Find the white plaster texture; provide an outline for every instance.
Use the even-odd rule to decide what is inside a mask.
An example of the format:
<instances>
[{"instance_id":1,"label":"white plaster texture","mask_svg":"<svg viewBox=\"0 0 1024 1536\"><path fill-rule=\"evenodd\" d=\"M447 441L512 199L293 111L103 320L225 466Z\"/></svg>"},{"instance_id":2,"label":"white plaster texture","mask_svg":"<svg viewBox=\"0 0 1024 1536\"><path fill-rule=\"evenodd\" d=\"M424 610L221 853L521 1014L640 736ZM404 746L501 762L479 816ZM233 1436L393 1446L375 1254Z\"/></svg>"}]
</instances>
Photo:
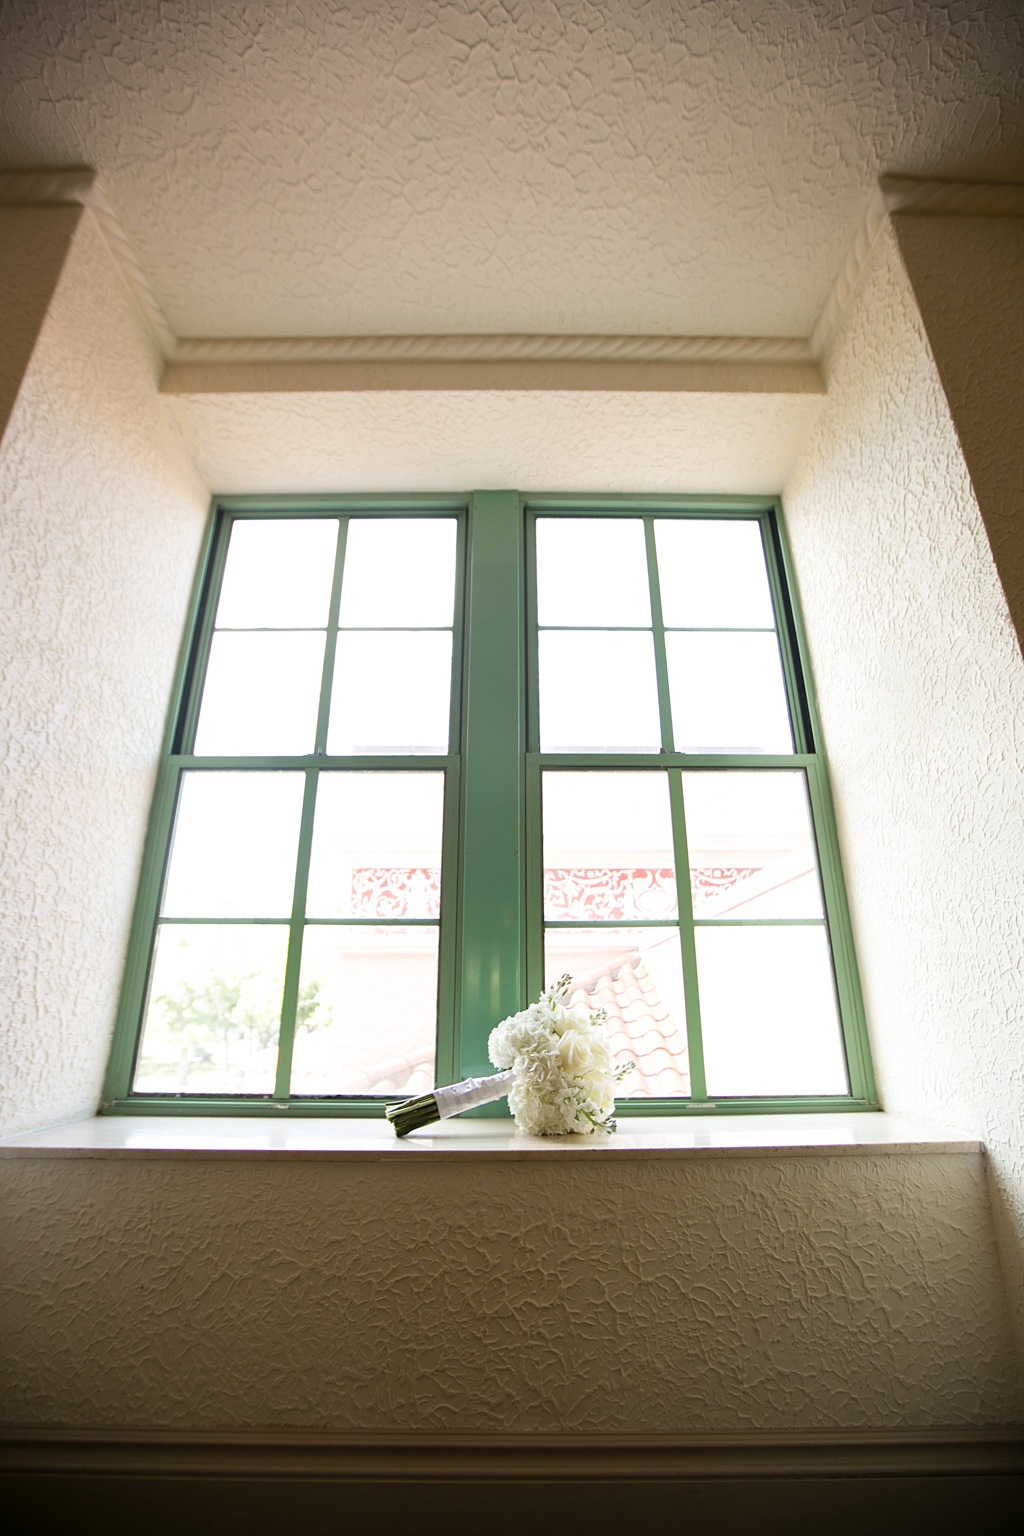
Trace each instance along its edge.
<instances>
[{"instance_id":1,"label":"white plaster texture","mask_svg":"<svg viewBox=\"0 0 1024 1536\"><path fill-rule=\"evenodd\" d=\"M0 1126L9 1131L93 1112L98 1102L114 1016L158 753L209 497L158 402L158 356L95 228L87 217L80 223L14 406L0 453L0 578L0 712L3 764L0 786L0 857L4 873L0 966L4 1004L0 1019Z\"/></svg>"},{"instance_id":2,"label":"white plaster texture","mask_svg":"<svg viewBox=\"0 0 1024 1536\"><path fill-rule=\"evenodd\" d=\"M1024 643L1024 451L1021 432L1024 421L1024 218L917 217L898 214L893 225L946 395L1019 639Z\"/></svg>"},{"instance_id":3,"label":"white plaster texture","mask_svg":"<svg viewBox=\"0 0 1024 1536\"><path fill-rule=\"evenodd\" d=\"M516 487L535 491L776 493L790 471L823 401L819 394L631 394L568 390L554 393L504 391L166 395L165 403L203 476L220 492L459 490Z\"/></svg>"},{"instance_id":4,"label":"white plaster texture","mask_svg":"<svg viewBox=\"0 0 1024 1536\"><path fill-rule=\"evenodd\" d=\"M132 244L178 335L221 336L514 331L609 333L809 335L879 172L1024 180L1024 114L1019 71L1024 31L1019 0L604 0L290 0L221 0L213 7L177 0L24 0L0 8L0 164L19 167L91 164L104 176Z\"/></svg>"},{"instance_id":5,"label":"white plaster texture","mask_svg":"<svg viewBox=\"0 0 1024 1536\"><path fill-rule=\"evenodd\" d=\"M860 1154L645 1161L470 1161L284 1162L241 1154L215 1163L8 1158L0 1166L5 1241L0 1259L3 1329L0 1399L6 1423L117 1428L668 1434L695 1430L899 1428L1009 1423L1022 1412L1012 1342L986 1203L980 1154Z\"/></svg>"},{"instance_id":6,"label":"white plaster texture","mask_svg":"<svg viewBox=\"0 0 1024 1536\"><path fill-rule=\"evenodd\" d=\"M1024 1324L1024 1074L1021 955L1024 936L1024 666L982 518L921 318L890 226L882 234L827 362L828 398L783 498L810 642L883 1108L942 1121L981 1135L991 1157L991 1190L1006 1281L1019 1323ZM1017 435L1004 451L1020 452Z\"/></svg>"}]
</instances>

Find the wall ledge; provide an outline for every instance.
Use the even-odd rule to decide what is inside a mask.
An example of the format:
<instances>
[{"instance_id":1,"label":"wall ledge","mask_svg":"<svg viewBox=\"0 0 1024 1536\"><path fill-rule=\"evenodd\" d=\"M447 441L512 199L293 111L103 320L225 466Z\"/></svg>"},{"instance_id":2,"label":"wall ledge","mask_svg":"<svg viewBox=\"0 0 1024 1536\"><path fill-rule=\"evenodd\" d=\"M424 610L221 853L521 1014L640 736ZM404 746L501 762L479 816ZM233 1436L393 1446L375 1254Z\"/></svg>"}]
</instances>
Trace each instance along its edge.
<instances>
[{"instance_id":1,"label":"wall ledge","mask_svg":"<svg viewBox=\"0 0 1024 1536\"><path fill-rule=\"evenodd\" d=\"M102 1116L20 1134L0 1144L0 1158L256 1160L295 1159L310 1161L401 1161L462 1162L483 1158L500 1161L709 1159L921 1154L942 1155L982 1154L984 1144L968 1133L895 1114L850 1111L813 1114L693 1116L638 1116L621 1119L615 1135L536 1137L517 1131L509 1119L453 1119L399 1140L383 1119L230 1117L129 1115Z\"/></svg>"}]
</instances>

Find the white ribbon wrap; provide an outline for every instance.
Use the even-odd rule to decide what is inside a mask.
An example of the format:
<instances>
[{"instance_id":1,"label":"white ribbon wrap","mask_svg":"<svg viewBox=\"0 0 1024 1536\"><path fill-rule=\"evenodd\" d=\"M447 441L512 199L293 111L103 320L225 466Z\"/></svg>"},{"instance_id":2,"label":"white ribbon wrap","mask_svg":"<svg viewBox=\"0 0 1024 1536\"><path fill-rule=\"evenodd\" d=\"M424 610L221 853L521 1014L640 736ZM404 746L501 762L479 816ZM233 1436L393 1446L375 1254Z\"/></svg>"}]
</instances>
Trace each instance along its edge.
<instances>
[{"instance_id":1,"label":"white ribbon wrap","mask_svg":"<svg viewBox=\"0 0 1024 1536\"><path fill-rule=\"evenodd\" d=\"M494 1101L506 1095L513 1084L514 1072L512 1069L482 1078L471 1078L447 1087L434 1089L433 1093L441 1119L448 1118L465 1110Z\"/></svg>"}]
</instances>

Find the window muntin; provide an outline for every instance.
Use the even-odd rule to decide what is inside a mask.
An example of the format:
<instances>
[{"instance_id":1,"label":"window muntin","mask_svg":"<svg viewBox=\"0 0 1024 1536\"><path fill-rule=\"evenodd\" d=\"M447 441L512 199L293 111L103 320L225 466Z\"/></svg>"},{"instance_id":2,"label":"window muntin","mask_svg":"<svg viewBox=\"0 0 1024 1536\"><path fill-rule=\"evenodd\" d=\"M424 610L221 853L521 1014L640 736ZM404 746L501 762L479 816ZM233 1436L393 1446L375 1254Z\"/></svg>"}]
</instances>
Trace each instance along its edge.
<instances>
[{"instance_id":1,"label":"window muntin","mask_svg":"<svg viewBox=\"0 0 1024 1536\"><path fill-rule=\"evenodd\" d=\"M131 1097L125 1079L131 962L113 1099L126 1106L168 1107L172 1096L227 1108L237 1094L247 1103L371 1112L380 1099L486 1068L486 1035L494 1022L564 970L618 993L659 1025L649 1042L620 1029L622 1006L612 1010L610 1033L623 1054L650 1058L627 1111L665 1107L810 1107L872 1098L824 775L811 747L811 714L796 662L797 639L771 510L550 506L527 509L525 562L515 551L519 503L504 493L482 493L471 503L467 619L455 599L463 555L433 558L424 544L433 523L453 546L458 520L449 507L379 516L344 506L262 514L278 545L247 593L222 537L210 567L221 605L201 626L176 744L182 747L209 704L209 657L226 634L314 637L322 649L312 748L263 756L171 754L154 821L170 826L175 803L188 808L190 779L296 779L302 787L294 886L288 910L185 911L173 852L162 898L148 874L156 957L141 985L135 954L135 996L190 965L194 985L203 952L230 953L236 972L266 942L265 981L230 993L229 1026L177 1085L154 1067L159 1009L149 1008ZM768 647L775 735L771 740L705 741L669 661L674 644L754 640ZM445 720L464 725L450 736L435 704L429 732L415 713L430 688L416 686L402 727L388 710L360 719L351 643L382 639L393 646L410 639L417 659L441 640ZM443 831L408 837L404 848L348 855L344 822L368 817L375 774L386 796L401 785L445 785ZM803 1040L788 1053L809 1065L799 1077L764 1040L729 977L752 966L766 943L790 961L763 963L771 1038ZM600 773L604 790L603 843L551 822L560 787L564 806ZM613 830L609 795L614 785L662 808L638 841ZM591 655L586 672L551 672L545 705L542 649L570 642ZM242 507L224 514L251 568L258 567L251 530L262 518ZM419 1078L368 1072L367 1041ZM734 804L742 784L760 789L762 827ZM228 847L244 847L246 818L240 811L215 834ZM517 709L524 708L528 751L517 769ZM707 808L733 795L731 833ZM174 847L203 841L182 813ZM617 659L618 673L594 666L595 641ZM768 813L780 794L791 803L785 828ZM559 687L578 728L567 731L556 706ZM622 703L641 693L643 730ZM335 546L329 583L320 568L328 540ZM526 662L524 683L513 682L518 645ZM268 990L281 998L276 1039ZM547 549L533 578L529 551ZM836 994L847 1007L840 1035ZM363 987L374 966L384 983ZM264 572L276 562L282 590ZM852 1062L848 1085L841 1039Z\"/></svg>"}]
</instances>

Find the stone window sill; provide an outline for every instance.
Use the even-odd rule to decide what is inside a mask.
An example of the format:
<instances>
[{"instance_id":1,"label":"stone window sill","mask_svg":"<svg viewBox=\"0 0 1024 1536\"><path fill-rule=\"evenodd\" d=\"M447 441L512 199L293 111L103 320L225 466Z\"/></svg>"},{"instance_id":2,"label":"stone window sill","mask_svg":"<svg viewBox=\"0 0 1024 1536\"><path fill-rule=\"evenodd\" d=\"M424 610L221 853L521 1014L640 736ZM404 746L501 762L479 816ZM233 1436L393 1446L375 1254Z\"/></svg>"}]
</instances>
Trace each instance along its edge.
<instances>
[{"instance_id":1,"label":"stone window sill","mask_svg":"<svg viewBox=\"0 0 1024 1536\"><path fill-rule=\"evenodd\" d=\"M261 1117L194 1117L113 1116L92 1118L16 1135L0 1143L0 1157L181 1159L284 1158L362 1161L422 1159L457 1161L480 1157L505 1161L531 1161L548 1158L656 1159L849 1155L918 1152L937 1154L981 1153L983 1143L965 1132L895 1114L834 1112L802 1115L708 1117L704 1120L658 1117L621 1119L617 1134L540 1139L517 1131L510 1120L450 1120L400 1140L383 1120L297 1119L285 1123Z\"/></svg>"}]
</instances>

